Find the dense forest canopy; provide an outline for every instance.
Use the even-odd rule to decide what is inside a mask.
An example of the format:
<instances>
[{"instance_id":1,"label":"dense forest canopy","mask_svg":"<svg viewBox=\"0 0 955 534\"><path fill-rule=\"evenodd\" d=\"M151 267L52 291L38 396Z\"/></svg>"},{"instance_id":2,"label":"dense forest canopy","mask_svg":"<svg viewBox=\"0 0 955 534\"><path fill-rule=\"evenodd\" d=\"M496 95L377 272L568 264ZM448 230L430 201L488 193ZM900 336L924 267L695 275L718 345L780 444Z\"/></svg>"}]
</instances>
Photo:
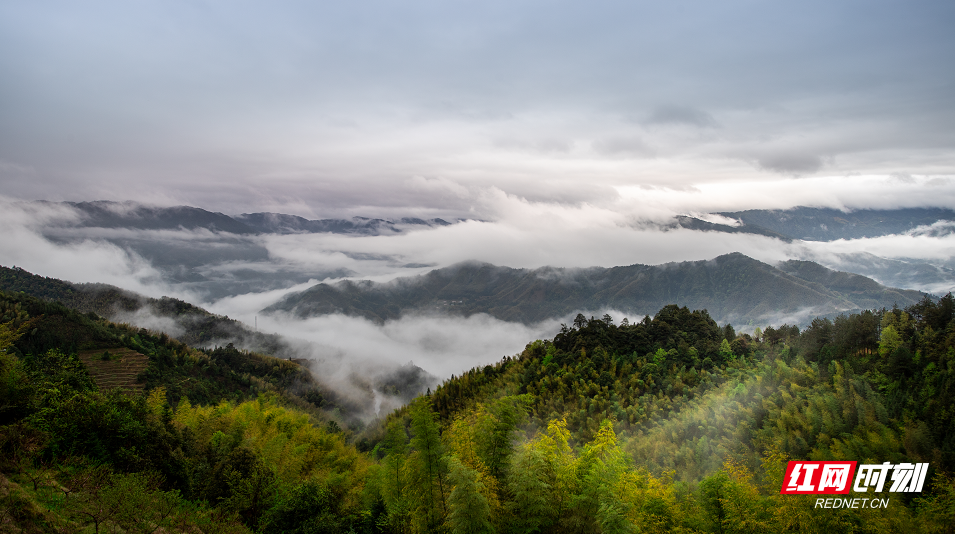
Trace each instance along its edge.
<instances>
[{"instance_id":1,"label":"dense forest canopy","mask_svg":"<svg viewBox=\"0 0 955 534\"><path fill-rule=\"evenodd\" d=\"M784 531L949 532L955 522L955 413L955 298L925 299L904 309L884 309L815 320L806 328L780 324L739 335L731 325L718 325L706 311L666 305L651 318L578 317L552 339L534 341L520 354L460 374L387 417L364 426L337 418L336 399L293 363L227 347L201 351L163 335L110 322L20 294L1 293L0 302L0 435L3 482L1 525L17 532L172 532L731 532ZM779 495L787 459L930 463L925 491L915 494L883 493L887 508L817 510L811 496ZM146 389L142 395L101 387L81 356L110 360L110 349L146 355L149 363L137 379Z\"/></svg>"}]
</instances>

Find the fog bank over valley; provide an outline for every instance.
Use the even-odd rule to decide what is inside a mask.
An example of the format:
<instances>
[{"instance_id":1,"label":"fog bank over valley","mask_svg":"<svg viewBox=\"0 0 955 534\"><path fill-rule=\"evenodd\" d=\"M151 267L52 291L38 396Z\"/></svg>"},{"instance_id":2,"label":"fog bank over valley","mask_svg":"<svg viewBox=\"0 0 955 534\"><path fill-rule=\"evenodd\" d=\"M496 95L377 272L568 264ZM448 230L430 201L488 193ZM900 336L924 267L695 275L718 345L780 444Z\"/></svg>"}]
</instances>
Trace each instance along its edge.
<instances>
[{"instance_id":1,"label":"fog bank over valley","mask_svg":"<svg viewBox=\"0 0 955 534\"><path fill-rule=\"evenodd\" d=\"M632 218L592 206L567 206L503 199L503 206L514 202L530 209L494 220L456 220L442 224L402 224L372 231L334 231L327 222L315 232L305 229L266 231L235 226L226 231L219 227L241 219L189 207L192 219L168 218L164 207L145 212L136 204L104 204L111 216L91 220L88 210L61 203L27 203L6 199L0 221L6 239L0 245L0 264L78 283L107 283L155 298L168 295L240 321L250 329L281 334L302 358L324 362L323 373L337 379L380 361L396 367L411 362L440 379L517 353L531 340L551 337L578 312L599 317L607 312L618 321L628 316L631 321L656 313L658 303L623 311L613 305L588 305L547 315L494 317L483 312L455 313L454 304L411 309L380 320L332 311L313 316L262 311L319 284L368 281L402 286L403 280L474 259L498 266L533 270L548 266L558 268L536 272L538 277L570 277L596 266L656 265L707 260L736 251L771 266L790 260L809 260L835 270L862 274L884 285L941 295L955 288L955 234L945 212L925 211L907 215L915 224L923 221L914 216L937 218L929 224L869 231L898 231L887 235L825 240L801 240L724 215L693 214L678 221L660 212L646 218ZM849 303L830 308L796 305L745 317L713 311L716 319L733 321L740 331L784 322L804 324L815 315L856 308ZM178 336L182 328L164 318L139 311L116 313L112 318ZM810 210L804 217L821 216Z\"/></svg>"}]
</instances>

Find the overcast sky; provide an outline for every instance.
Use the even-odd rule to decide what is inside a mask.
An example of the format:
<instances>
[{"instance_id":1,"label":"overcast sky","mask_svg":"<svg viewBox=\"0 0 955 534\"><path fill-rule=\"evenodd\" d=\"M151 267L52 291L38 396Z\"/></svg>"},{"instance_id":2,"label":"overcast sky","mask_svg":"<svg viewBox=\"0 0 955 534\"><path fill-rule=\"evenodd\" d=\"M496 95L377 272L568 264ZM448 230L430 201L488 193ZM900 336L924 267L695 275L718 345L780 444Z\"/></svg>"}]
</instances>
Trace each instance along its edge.
<instances>
[{"instance_id":1,"label":"overcast sky","mask_svg":"<svg viewBox=\"0 0 955 534\"><path fill-rule=\"evenodd\" d=\"M402 0L331 2L160 1L2 2L0 14L0 194L13 198L61 200L130 199L165 204L187 204L230 213L273 210L317 217L418 215L493 219L500 216L500 201L588 206L620 213L662 205L678 210L777 207L800 204L864 207L871 205L955 205L955 3L949 1L638 1Z\"/></svg>"}]
</instances>

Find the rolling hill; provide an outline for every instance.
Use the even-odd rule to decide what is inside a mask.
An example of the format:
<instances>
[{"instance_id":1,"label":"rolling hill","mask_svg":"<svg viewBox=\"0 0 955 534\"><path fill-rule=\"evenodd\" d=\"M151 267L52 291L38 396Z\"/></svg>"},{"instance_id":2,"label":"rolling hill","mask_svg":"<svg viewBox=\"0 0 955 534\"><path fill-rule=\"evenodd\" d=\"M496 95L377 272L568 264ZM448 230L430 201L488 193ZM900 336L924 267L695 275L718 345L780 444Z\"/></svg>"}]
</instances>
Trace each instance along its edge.
<instances>
[{"instance_id":1,"label":"rolling hill","mask_svg":"<svg viewBox=\"0 0 955 534\"><path fill-rule=\"evenodd\" d=\"M321 375L321 366L312 360L321 347L315 347L302 340L289 339L278 335L254 330L242 323L226 316L217 315L182 300L166 297L155 299L105 284L75 284L53 278L39 276L19 268L0 267L0 292L5 292L12 297L32 298L59 304L68 309L95 317L104 317L119 322L145 326L154 331L160 330L187 346L205 349L225 350L230 353L239 349L302 365ZM342 413L349 417L359 414L373 413L374 398L373 389L396 398L395 402L405 403L437 383L438 379L423 369L412 364L379 364L375 372L351 376L351 385L364 393L358 401L341 398L337 401ZM114 350L115 346L110 344L80 347L85 341L70 341L81 348ZM332 389L337 385L327 385Z\"/></svg>"},{"instance_id":2,"label":"rolling hill","mask_svg":"<svg viewBox=\"0 0 955 534\"><path fill-rule=\"evenodd\" d=\"M383 321L396 318L405 313L447 313L467 315L485 313L502 320L528 324L578 313L615 310L637 317L653 313L669 303L707 310L719 321L741 324L761 324L810 320L815 315L828 315L844 311L912 305L925 295L916 291L887 288L864 276L830 270L812 262L789 261L775 267L735 252L711 260L665 264L656 266L636 265L608 268L567 269L548 267L533 270L502 267L484 263L463 263L419 276L400 278L388 283L357 281L318 284L266 308L265 313L285 312L301 317L338 313Z\"/></svg>"}]
</instances>

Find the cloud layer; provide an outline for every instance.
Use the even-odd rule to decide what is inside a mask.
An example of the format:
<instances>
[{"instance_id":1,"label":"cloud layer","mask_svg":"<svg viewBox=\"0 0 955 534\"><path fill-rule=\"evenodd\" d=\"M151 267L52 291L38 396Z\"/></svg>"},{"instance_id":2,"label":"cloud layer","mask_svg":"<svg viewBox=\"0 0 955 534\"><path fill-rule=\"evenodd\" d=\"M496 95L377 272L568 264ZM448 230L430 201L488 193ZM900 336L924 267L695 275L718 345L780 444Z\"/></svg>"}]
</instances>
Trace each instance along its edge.
<instances>
[{"instance_id":1,"label":"cloud layer","mask_svg":"<svg viewBox=\"0 0 955 534\"><path fill-rule=\"evenodd\" d=\"M292 291L301 291L317 282L343 277L385 281L472 259L514 267L578 267L647 264L706 259L737 251L771 264L790 258L809 259L834 268L864 273L888 283L943 293L955 288L955 235L949 222L918 228L904 235L830 242L785 242L761 236L661 228L657 223L674 213L674 206L660 201L651 191L622 200L615 210L596 206L533 202L499 192L484 199L497 215L497 221L468 221L445 227L381 236L318 234L239 236L192 231L69 228L77 213L60 205L0 201L0 265L16 265L35 273L71 281L109 283L154 297L166 295L185 300L267 331L310 342L302 347L306 356L325 361L322 371L346 381L349 374L380 362L399 365L412 361L440 378L514 354L535 338L551 338L568 318L530 326L503 322L481 315L469 317L409 316L378 325L356 317L330 316L301 320L258 313ZM147 314L122 316L118 319L176 334L173 326ZM870 189L893 186L891 181L872 179ZM801 320L794 317L767 317L766 323ZM905 187L934 187L915 179ZM149 254L165 251L159 260ZM678 198L697 198L698 192ZM591 310L597 317L607 310ZM623 315L609 311L619 321Z\"/></svg>"},{"instance_id":2,"label":"cloud layer","mask_svg":"<svg viewBox=\"0 0 955 534\"><path fill-rule=\"evenodd\" d=\"M473 3L431 1L338 3L287 2L277 6L248 2L104 2L5 3L0 9L0 178L5 195L56 200L128 199L196 205L230 213L269 210L319 217L358 215L491 218L482 199L492 190L531 201L605 206L619 200L622 190L641 187L683 191L779 182L792 177L827 177L822 194L855 175L948 176L955 174L955 71L947 66L955 50L955 6L942 0L911 4L886 0L787 4L746 2L496 1Z\"/></svg>"}]
</instances>

